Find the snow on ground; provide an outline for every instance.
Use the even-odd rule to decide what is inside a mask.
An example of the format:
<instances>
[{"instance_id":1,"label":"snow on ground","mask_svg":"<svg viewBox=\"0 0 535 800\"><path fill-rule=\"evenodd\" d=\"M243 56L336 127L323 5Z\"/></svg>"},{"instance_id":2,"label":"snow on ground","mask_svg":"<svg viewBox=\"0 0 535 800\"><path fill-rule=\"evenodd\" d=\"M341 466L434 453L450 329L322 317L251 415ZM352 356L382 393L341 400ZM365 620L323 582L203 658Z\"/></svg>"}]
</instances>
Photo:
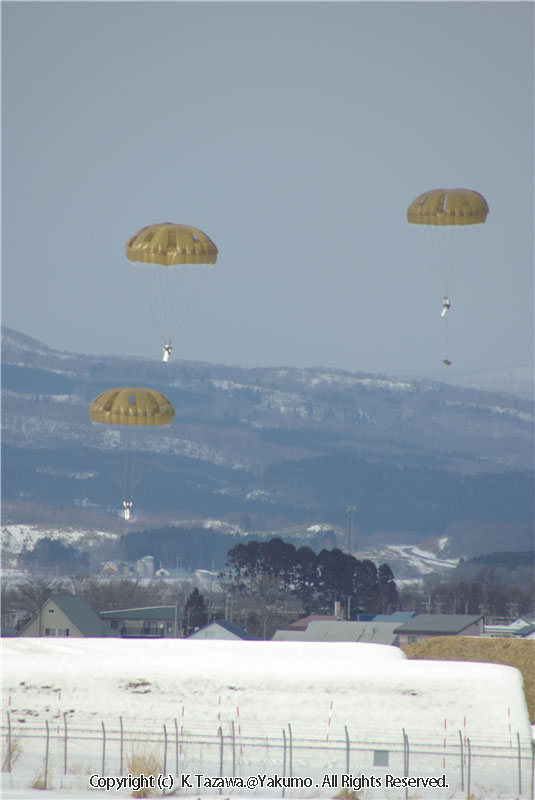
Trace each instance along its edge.
<instances>
[{"instance_id":1,"label":"snow on ground","mask_svg":"<svg viewBox=\"0 0 535 800\"><path fill-rule=\"evenodd\" d=\"M423 574L431 572L438 568L455 568L458 563L459 559L447 559L443 557L439 557L435 554L431 552L423 550L417 546L395 545L391 545L388 549L406 558L411 565L415 567Z\"/></svg>"},{"instance_id":2,"label":"snow on ground","mask_svg":"<svg viewBox=\"0 0 535 800\"><path fill-rule=\"evenodd\" d=\"M468 775L466 762L469 739L471 793L476 799L529 797L531 731L519 671L503 665L410 660L397 648L371 644L293 642L177 640L69 639L3 639L2 707L9 712L13 736L23 742L23 752L10 777L8 797L19 798L43 759L45 719L51 732L52 781L56 789L87 790L88 774L120 775L118 748L120 722L131 739L162 741L164 726L170 739L167 772L176 772L174 759L180 745L180 772L218 776L289 775L311 778L311 788L286 788L286 798L331 798L339 792L323 784L325 774L365 775L383 783L366 789L359 797L374 799L405 797L405 788L385 789L386 776L446 776L449 788L415 789L408 798L465 798ZM282 797L280 786L268 790L242 790L241 797ZM67 753L77 775L64 774L64 733L67 726L71 737ZM180 793L199 797L204 787L195 786ZM518 791L518 746L524 786ZM107 731L105 757L101 733ZM237 788L223 796L240 796ZM217 797L217 789L203 793Z\"/></svg>"},{"instance_id":3,"label":"snow on ground","mask_svg":"<svg viewBox=\"0 0 535 800\"><path fill-rule=\"evenodd\" d=\"M286 369L282 368L275 371L276 375L281 378L291 377L307 386L315 387L319 385L356 386L363 386L367 388L379 388L394 391L402 391L415 392L414 384L408 382L378 377L365 377L346 372L331 370L320 371L316 369L312 370Z\"/></svg>"},{"instance_id":4,"label":"snow on ground","mask_svg":"<svg viewBox=\"0 0 535 800\"><path fill-rule=\"evenodd\" d=\"M357 555L358 558L369 558L376 562L384 562L389 564L393 570L395 577L396 583L399 587L405 583L414 583L425 575L442 572L455 568L460 560L456 558L447 558L443 555L424 550L414 545L385 545L379 548L364 547ZM439 541L439 550L443 549L447 541L447 537L442 537Z\"/></svg>"}]
</instances>

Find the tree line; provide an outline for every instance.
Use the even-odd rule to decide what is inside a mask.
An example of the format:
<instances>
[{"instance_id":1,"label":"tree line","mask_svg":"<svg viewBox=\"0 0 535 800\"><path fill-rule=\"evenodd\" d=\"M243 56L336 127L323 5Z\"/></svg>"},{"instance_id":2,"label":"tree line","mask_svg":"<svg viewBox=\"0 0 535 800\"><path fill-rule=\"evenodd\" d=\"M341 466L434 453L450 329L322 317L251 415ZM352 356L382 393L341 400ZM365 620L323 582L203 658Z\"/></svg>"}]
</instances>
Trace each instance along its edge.
<instances>
[{"instance_id":1,"label":"tree line","mask_svg":"<svg viewBox=\"0 0 535 800\"><path fill-rule=\"evenodd\" d=\"M340 603L347 619L355 619L359 613L387 613L399 609L399 597L392 570L386 563L378 567L369 559L360 560L338 549L323 549L318 555L308 546L297 548L293 545L275 537L268 541L251 541L246 544L238 543L228 553L228 574L235 588L242 594L255 594L261 579L270 578L277 581L280 589L289 593L300 601L304 612L333 614L334 603Z\"/></svg>"},{"instance_id":2,"label":"tree line","mask_svg":"<svg viewBox=\"0 0 535 800\"><path fill-rule=\"evenodd\" d=\"M421 613L484 614L487 623L535 613L535 587L533 581L533 553L502 553L462 563L447 576L431 576L421 584L413 584L398 590L390 567L365 560L360 561L338 550L323 550L317 554L307 546L297 548L275 537L269 541L240 543L227 551L226 569L210 589L196 587L194 577L185 582L123 578L107 580L86 575L80 575L67 578L35 577L24 581L2 582L2 627L20 629L54 591L78 594L97 612L116 609L175 604L182 615L184 636L213 619L227 619L237 623L255 638L269 639L277 629L286 627L289 622L313 612L332 615L335 601L340 602L342 612L353 619L359 613L388 613L396 609Z\"/></svg>"}]
</instances>

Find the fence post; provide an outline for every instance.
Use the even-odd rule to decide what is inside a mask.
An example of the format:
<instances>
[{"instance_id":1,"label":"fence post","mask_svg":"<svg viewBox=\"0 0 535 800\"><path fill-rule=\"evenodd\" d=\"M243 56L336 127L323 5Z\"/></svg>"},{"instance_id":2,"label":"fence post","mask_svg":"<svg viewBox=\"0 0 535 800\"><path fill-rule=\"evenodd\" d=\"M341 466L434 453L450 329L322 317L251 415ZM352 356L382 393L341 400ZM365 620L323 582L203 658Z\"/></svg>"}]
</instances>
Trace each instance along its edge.
<instances>
[{"instance_id":1,"label":"fence post","mask_svg":"<svg viewBox=\"0 0 535 800\"><path fill-rule=\"evenodd\" d=\"M235 777L235 725L234 720L231 721L232 729L232 777Z\"/></svg>"},{"instance_id":2,"label":"fence post","mask_svg":"<svg viewBox=\"0 0 535 800\"><path fill-rule=\"evenodd\" d=\"M124 775L123 768L123 755L124 741L123 720L121 715L120 718L120 774L121 776Z\"/></svg>"},{"instance_id":3,"label":"fence post","mask_svg":"<svg viewBox=\"0 0 535 800\"><path fill-rule=\"evenodd\" d=\"M285 729L282 730L283 742L283 771L282 773L285 778L286 775L286 757L287 751L286 734ZM285 789L283 784L282 793L282 797L285 798ZM535 749L534 752L535 754Z\"/></svg>"},{"instance_id":4,"label":"fence post","mask_svg":"<svg viewBox=\"0 0 535 800\"><path fill-rule=\"evenodd\" d=\"M518 759L518 791L519 797L521 797L522 791L521 768L521 748L519 732L517 730L517 737Z\"/></svg>"},{"instance_id":5,"label":"fence post","mask_svg":"<svg viewBox=\"0 0 535 800\"><path fill-rule=\"evenodd\" d=\"M102 728L103 743L102 748L102 766L101 775L105 775L106 774L105 767L105 762L106 740L106 733L105 728L104 721L101 722Z\"/></svg>"},{"instance_id":6,"label":"fence post","mask_svg":"<svg viewBox=\"0 0 535 800\"><path fill-rule=\"evenodd\" d=\"M221 725L219 728L220 744L220 777L224 776L223 775L223 733ZM220 787L218 793L222 795L222 790Z\"/></svg>"},{"instance_id":7,"label":"fence post","mask_svg":"<svg viewBox=\"0 0 535 800\"><path fill-rule=\"evenodd\" d=\"M471 797L470 796L471 772L471 750L470 739L471 738L467 737L468 762L467 769L467 798Z\"/></svg>"},{"instance_id":8,"label":"fence post","mask_svg":"<svg viewBox=\"0 0 535 800\"><path fill-rule=\"evenodd\" d=\"M350 774L350 741L347 727L345 724L344 729L345 727L346 747L346 774Z\"/></svg>"},{"instance_id":9,"label":"fence post","mask_svg":"<svg viewBox=\"0 0 535 800\"><path fill-rule=\"evenodd\" d=\"M402 728L403 736L404 758L404 776L409 777L409 744L408 737L404 728ZM407 800L408 796L408 787L405 787L405 796L406 800Z\"/></svg>"},{"instance_id":10,"label":"fence post","mask_svg":"<svg viewBox=\"0 0 535 800\"><path fill-rule=\"evenodd\" d=\"M178 731L178 725L176 717L174 720L175 728L175 750L176 772L175 772L177 779L179 774L179 754Z\"/></svg>"},{"instance_id":11,"label":"fence post","mask_svg":"<svg viewBox=\"0 0 535 800\"><path fill-rule=\"evenodd\" d=\"M46 737L45 756L44 779L44 788L47 789L48 787L48 771L49 749L49 729L48 720L45 720L46 730Z\"/></svg>"},{"instance_id":12,"label":"fence post","mask_svg":"<svg viewBox=\"0 0 535 800\"><path fill-rule=\"evenodd\" d=\"M163 770L163 775L167 775L167 747L168 741L166 725L167 724L163 723L164 739L164 747ZM162 794L166 794L165 786Z\"/></svg>"},{"instance_id":13,"label":"fence post","mask_svg":"<svg viewBox=\"0 0 535 800\"><path fill-rule=\"evenodd\" d=\"M293 749L292 732L291 725L292 724L288 723L289 735L289 773L290 777L293 776L293 752L292 747Z\"/></svg>"},{"instance_id":14,"label":"fence post","mask_svg":"<svg viewBox=\"0 0 535 800\"><path fill-rule=\"evenodd\" d=\"M461 783L461 791L464 791L464 777L463 754L463 742L462 733L459 728L460 750L460 761Z\"/></svg>"},{"instance_id":15,"label":"fence post","mask_svg":"<svg viewBox=\"0 0 535 800\"><path fill-rule=\"evenodd\" d=\"M8 772L11 773L11 769L12 747L11 724L10 713L8 710L7 715L8 737Z\"/></svg>"},{"instance_id":16,"label":"fence post","mask_svg":"<svg viewBox=\"0 0 535 800\"><path fill-rule=\"evenodd\" d=\"M64 712L63 716L64 720L64 774L67 775L67 743L68 739L67 728L67 712Z\"/></svg>"}]
</instances>

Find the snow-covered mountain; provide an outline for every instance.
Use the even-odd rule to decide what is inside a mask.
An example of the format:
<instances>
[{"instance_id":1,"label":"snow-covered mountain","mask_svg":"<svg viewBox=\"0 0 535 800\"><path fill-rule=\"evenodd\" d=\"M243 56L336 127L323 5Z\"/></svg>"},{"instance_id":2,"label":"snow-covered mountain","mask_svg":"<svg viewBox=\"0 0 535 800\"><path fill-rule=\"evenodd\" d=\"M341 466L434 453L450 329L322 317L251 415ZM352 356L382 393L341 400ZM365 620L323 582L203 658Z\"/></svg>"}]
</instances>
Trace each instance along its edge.
<instances>
[{"instance_id":1,"label":"snow-covered mountain","mask_svg":"<svg viewBox=\"0 0 535 800\"><path fill-rule=\"evenodd\" d=\"M115 480L122 451L121 433L89 422L88 405L101 391L116 386L148 386L164 392L177 412L171 428L147 430L132 446L144 474L135 500L138 514L162 515L170 520L211 517L240 525L243 530L270 530L324 523L345 528L347 504L358 506L355 522L362 538L379 535L382 543L395 532L395 543L417 544L420 538L443 535L447 527L476 519L509 526L510 538L522 550L533 515L533 403L514 395L328 368L247 368L203 363L87 355L56 351L18 332L2 328L2 418L4 459L3 482L4 515L9 523L30 522L29 509L38 517L40 507L62 509L63 523L78 524L82 513L117 517L123 499Z\"/></svg>"}]
</instances>

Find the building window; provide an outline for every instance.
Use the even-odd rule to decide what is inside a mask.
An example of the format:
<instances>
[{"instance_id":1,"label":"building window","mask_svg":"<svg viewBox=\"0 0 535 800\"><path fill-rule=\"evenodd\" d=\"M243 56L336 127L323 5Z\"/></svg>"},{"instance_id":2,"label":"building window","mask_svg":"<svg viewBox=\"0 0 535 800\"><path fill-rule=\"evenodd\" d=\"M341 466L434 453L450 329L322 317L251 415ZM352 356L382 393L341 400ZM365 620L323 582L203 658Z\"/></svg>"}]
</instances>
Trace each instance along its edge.
<instances>
[{"instance_id":1,"label":"building window","mask_svg":"<svg viewBox=\"0 0 535 800\"><path fill-rule=\"evenodd\" d=\"M111 629L118 629L119 625L119 620L111 620L111 624L110 625Z\"/></svg>"},{"instance_id":2,"label":"building window","mask_svg":"<svg viewBox=\"0 0 535 800\"><path fill-rule=\"evenodd\" d=\"M49 608L48 611L48 613L54 613L55 611L55 609L53 608Z\"/></svg>"},{"instance_id":3,"label":"building window","mask_svg":"<svg viewBox=\"0 0 535 800\"><path fill-rule=\"evenodd\" d=\"M420 637L416 635L408 635L408 644L420 641Z\"/></svg>"},{"instance_id":4,"label":"building window","mask_svg":"<svg viewBox=\"0 0 535 800\"><path fill-rule=\"evenodd\" d=\"M45 636L70 636L70 628L45 628Z\"/></svg>"}]
</instances>

